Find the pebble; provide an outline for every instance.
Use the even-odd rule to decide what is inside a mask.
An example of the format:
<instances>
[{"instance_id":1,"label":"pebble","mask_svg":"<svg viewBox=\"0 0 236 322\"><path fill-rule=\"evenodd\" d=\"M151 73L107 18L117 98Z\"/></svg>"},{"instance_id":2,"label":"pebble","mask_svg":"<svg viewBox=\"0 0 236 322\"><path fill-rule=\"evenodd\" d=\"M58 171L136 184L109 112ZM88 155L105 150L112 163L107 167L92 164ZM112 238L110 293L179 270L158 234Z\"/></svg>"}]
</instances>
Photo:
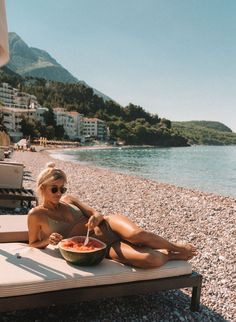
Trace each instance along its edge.
<instances>
[{"instance_id":1,"label":"pebble","mask_svg":"<svg viewBox=\"0 0 236 322\"><path fill-rule=\"evenodd\" d=\"M203 285L201 295L201 312L193 312L189 311L190 297L190 290L161 292L142 296L133 296L80 303L80 304L61 307L53 307L5 313L0 315L0 321L43 321L47 322L55 320L64 321L176 321L236 321L236 301L235 282L236 234L235 225L236 199L178 187L112 171L55 159L46 151L39 152L14 152L11 161L23 163L30 176L24 182L24 187L34 189L37 176L47 163L51 161L66 172L68 179L68 192L74 195L104 214L121 212L125 214L142 227L158 234L171 241L185 241L193 243L199 249L199 255L193 258L191 262L194 269L203 275ZM2 211L3 214L9 211Z\"/></svg>"}]
</instances>

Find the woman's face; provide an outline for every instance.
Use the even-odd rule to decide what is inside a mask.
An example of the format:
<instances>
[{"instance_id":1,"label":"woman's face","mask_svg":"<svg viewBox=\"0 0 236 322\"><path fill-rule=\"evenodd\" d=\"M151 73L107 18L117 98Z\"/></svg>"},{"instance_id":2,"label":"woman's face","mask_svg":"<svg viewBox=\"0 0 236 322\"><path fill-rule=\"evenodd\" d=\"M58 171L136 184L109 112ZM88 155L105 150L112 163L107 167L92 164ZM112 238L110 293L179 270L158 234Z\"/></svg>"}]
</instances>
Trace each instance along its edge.
<instances>
[{"instance_id":1,"label":"woman's face","mask_svg":"<svg viewBox=\"0 0 236 322\"><path fill-rule=\"evenodd\" d=\"M58 203L62 195L66 192L65 181L64 179L60 179L52 181L47 185L45 186L44 187L43 193L45 201L46 200L54 203Z\"/></svg>"}]
</instances>

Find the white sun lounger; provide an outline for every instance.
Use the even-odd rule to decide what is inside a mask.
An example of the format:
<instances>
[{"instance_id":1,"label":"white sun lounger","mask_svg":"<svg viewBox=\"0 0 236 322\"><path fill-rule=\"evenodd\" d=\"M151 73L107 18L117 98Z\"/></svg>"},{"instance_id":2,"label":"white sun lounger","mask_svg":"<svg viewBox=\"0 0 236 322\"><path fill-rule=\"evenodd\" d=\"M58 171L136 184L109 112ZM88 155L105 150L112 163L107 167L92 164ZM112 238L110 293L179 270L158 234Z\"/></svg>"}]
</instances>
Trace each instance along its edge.
<instances>
[{"instance_id":1,"label":"white sun lounger","mask_svg":"<svg viewBox=\"0 0 236 322\"><path fill-rule=\"evenodd\" d=\"M15 242L20 241L27 242L28 240L27 216L28 215L0 215L0 243L9 242Z\"/></svg>"},{"instance_id":2,"label":"white sun lounger","mask_svg":"<svg viewBox=\"0 0 236 322\"><path fill-rule=\"evenodd\" d=\"M32 189L24 189L23 185L24 165L20 163L6 162L0 162L0 207L7 208L14 208L21 207L22 201L28 201L28 207L30 207L32 201L35 201L37 203L36 197Z\"/></svg>"},{"instance_id":3,"label":"white sun lounger","mask_svg":"<svg viewBox=\"0 0 236 322\"><path fill-rule=\"evenodd\" d=\"M62 258L57 247L49 246L42 250L29 247L27 243L19 242L7 242L6 231L1 230L0 235L0 312L45 306L63 304L109 297L143 294L162 290L179 289L188 287L192 288L191 308L194 312L199 309L202 276L192 271L191 263L183 261L171 261L159 268L149 269L139 269L127 266L105 258L99 265L88 267L77 266L69 264ZM22 229L22 235L20 235L18 230L20 226L14 227L16 221L12 218L16 216L9 216L13 220L8 218L8 230L11 240L21 237L25 238L26 229ZM23 219L21 225L24 226Z\"/></svg>"}]
</instances>

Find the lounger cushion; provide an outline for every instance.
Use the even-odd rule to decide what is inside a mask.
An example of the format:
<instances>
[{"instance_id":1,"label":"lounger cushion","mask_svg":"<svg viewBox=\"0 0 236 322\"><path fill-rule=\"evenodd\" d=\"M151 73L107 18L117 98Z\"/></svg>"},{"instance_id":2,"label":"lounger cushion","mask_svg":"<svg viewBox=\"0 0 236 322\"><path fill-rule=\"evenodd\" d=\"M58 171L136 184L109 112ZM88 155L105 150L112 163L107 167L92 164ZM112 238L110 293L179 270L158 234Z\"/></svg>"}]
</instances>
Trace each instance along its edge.
<instances>
[{"instance_id":1,"label":"lounger cushion","mask_svg":"<svg viewBox=\"0 0 236 322\"><path fill-rule=\"evenodd\" d=\"M51 245L42 250L30 247L24 243L2 243L0 246L0 297L8 297L29 294L73 288L102 285L113 284L142 280L148 280L152 279L191 274L192 270L190 263L183 261L171 261L159 268L149 269L139 269L127 266L105 258L99 265L87 267L77 266L67 263L61 256L58 248Z\"/></svg>"},{"instance_id":2,"label":"lounger cushion","mask_svg":"<svg viewBox=\"0 0 236 322\"><path fill-rule=\"evenodd\" d=\"M27 215L1 215L0 218L0 241L1 243L6 242L16 242L16 241L20 242L24 242L28 241L27 217Z\"/></svg>"},{"instance_id":3,"label":"lounger cushion","mask_svg":"<svg viewBox=\"0 0 236 322\"><path fill-rule=\"evenodd\" d=\"M0 184L0 188L20 188L22 187L23 179L24 165L19 163L5 162L0 162L0 175L1 179Z\"/></svg>"}]
</instances>

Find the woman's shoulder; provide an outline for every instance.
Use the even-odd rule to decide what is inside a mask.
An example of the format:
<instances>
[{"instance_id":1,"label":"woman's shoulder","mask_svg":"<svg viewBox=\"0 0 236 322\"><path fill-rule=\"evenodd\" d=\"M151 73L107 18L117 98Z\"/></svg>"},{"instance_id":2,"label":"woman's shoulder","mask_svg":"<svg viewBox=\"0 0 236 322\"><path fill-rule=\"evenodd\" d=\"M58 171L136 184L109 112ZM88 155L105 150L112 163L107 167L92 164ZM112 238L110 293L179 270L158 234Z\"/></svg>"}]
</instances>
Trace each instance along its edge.
<instances>
[{"instance_id":1,"label":"woman's shoulder","mask_svg":"<svg viewBox=\"0 0 236 322\"><path fill-rule=\"evenodd\" d=\"M47 211L43 206L39 205L31 209L28 213L28 217L32 218L37 217L38 219L41 218L45 217L47 215Z\"/></svg>"},{"instance_id":2,"label":"woman's shoulder","mask_svg":"<svg viewBox=\"0 0 236 322\"><path fill-rule=\"evenodd\" d=\"M78 202L78 198L75 197L75 196L68 194L67 195L63 195L60 200L60 202L67 204L75 204L73 203Z\"/></svg>"},{"instance_id":3,"label":"woman's shoulder","mask_svg":"<svg viewBox=\"0 0 236 322\"><path fill-rule=\"evenodd\" d=\"M77 213L81 213L81 210L75 205L73 203L61 202L61 206L63 210L63 207L66 212L66 210L68 211L73 213L73 214Z\"/></svg>"}]
</instances>

